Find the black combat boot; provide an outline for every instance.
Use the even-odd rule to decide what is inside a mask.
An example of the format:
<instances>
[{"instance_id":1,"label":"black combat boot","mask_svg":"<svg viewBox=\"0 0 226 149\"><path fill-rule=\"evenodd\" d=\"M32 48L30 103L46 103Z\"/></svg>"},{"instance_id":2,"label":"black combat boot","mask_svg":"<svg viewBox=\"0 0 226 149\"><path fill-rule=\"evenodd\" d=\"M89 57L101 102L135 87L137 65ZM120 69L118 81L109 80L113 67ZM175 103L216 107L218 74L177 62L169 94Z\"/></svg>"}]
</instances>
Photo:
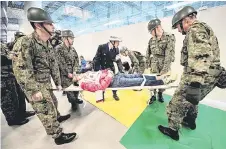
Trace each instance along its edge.
<instances>
[{"instance_id":1,"label":"black combat boot","mask_svg":"<svg viewBox=\"0 0 226 149\"><path fill-rule=\"evenodd\" d=\"M61 122L65 121L71 117L71 115L70 114L66 114L68 115L60 116L57 118L57 121L61 123Z\"/></svg>"},{"instance_id":2,"label":"black combat boot","mask_svg":"<svg viewBox=\"0 0 226 149\"><path fill-rule=\"evenodd\" d=\"M194 118L188 118L186 116L183 120L182 125L191 129L191 130L195 130L196 129L196 125L195 120Z\"/></svg>"},{"instance_id":3,"label":"black combat boot","mask_svg":"<svg viewBox=\"0 0 226 149\"><path fill-rule=\"evenodd\" d=\"M62 94L64 97L66 94L66 92L64 90Z\"/></svg>"},{"instance_id":4,"label":"black combat boot","mask_svg":"<svg viewBox=\"0 0 226 149\"><path fill-rule=\"evenodd\" d=\"M83 100L79 99L78 98L75 102L78 104L83 104Z\"/></svg>"},{"instance_id":5,"label":"black combat boot","mask_svg":"<svg viewBox=\"0 0 226 149\"><path fill-rule=\"evenodd\" d=\"M23 125L29 122L29 120L27 119L23 119L21 120L7 121L8 125L10 126L19 125Z\"/></svg>"},{"instance_id":6,"label":"black combat boot","mask_svg":"<svg viewBox=\"0 0 226 149\"><path fill-rule=\"evenodd\" d=\"M117 101L119 101L120 100L117 94L113 94L113 98Z\"/></svg>"},{"instance_id":7,"label":"black combat boot","mask_svg":"<svg viewBox=\"0 0 226 149\"><path fill-rule=\"evenodd\" d=\"M55 139L55 143L58 145L69 143L73 141L74 139L78 137L76 133L69 133L65 134L67 133L62 133L59 137Z\"/></svg>"},{"instance_id":8,"label":"black combat boot","mask_svg":"<svg viewBox=\"0 0 226 149\"><path fill-rule=\"evenodd\" d=\"M162 95L162 92L158 92L158 101L162 103L164 102L164 99Z\"/></svg>"},{"instance_id":9,"label":"black combat boot","mask_svg":"<svg viewBox=\"0 0 226 149\"><path fill-rule=\"evenodd\" d=\"M35 115L35 112L33 111L26 111L24 115L25 118L27 118Z\"/></svg>"},{"instance_id":10,"label":"black combat boot","mask_svg":"<svg viewBox=\"0 0 226 149\"><path fill-rule=\"evenodd\" d=\"M72 102L71 104L71 108L74 112L75 111L78 109L78 104L76 102Z\"/></svg>"},{"instance_id":11,"label":"black combat boot","mask_svg":"<svg viewBox=\"0 0 226 149\"><path fill-rule=\"evenodd\" d=\"M156 95L154 95L149 99L148 104L150 105L155 102L153 101L156 101Z\"/></svg>"},{"instance_id":12,"label":"black combat boot","mask_svg":"<svg viewBox=\"0 0 226 149\"><path fill-rule=\"evenodd\" d=\"M169 136L170 137L174 140L178 141L179 140L179 136L178 131L176 131L170 128L162 126L163 125L159 125L158 128L162 134L163 133L165 135Z\"/></svg>"}]
</instances>

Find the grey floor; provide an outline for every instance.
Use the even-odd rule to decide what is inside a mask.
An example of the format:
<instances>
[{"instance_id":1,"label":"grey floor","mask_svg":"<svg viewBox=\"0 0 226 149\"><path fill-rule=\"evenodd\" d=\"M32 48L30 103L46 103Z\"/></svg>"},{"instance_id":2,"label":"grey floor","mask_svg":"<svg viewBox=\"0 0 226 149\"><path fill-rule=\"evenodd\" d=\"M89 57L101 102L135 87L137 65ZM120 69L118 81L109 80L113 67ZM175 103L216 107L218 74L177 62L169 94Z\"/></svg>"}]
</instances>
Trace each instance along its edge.
<instances>
[{"instance_id":1,"label":"grey floor","mask_svg":"<svg viewBox=\"0 0 226 149\"><path fill-rule=\"evenodd\" d=\"M70 109L70 105L67 100L66 96L62 96L62 91L55 94L59 100L59 109L62 114L72 113L72 117L68 120L63 123L62 124L65 132L71 132L73 131L79 133L79 138L73 142L69 144L57 146L54 142L51 136L47 136L43 127L37 116L32 117L28 123L22 126L16 127L10 127L7 125L3 114L1 114L1 148L4 149L66 149L125 149L119 142L121 138L126 132L127 128L103 112L89 104L87 104L85 108L80 107L80 111L76 112L72 112ZM31 110L31 106L27 103L27 109Z\"/></svg>"},{"instance_id":2,"label":"grey floor","mask_svg":"<svg viewBox=\"0 0 226 149\"><path fill-rule=\"evenodd\" d=\"M72 112L70 109L70 105L67 100L66 96L62 96L62 92L56 92L55 95L57 96L59 103L59 111L63 114L71 113L72 117L68 120L63 123L62 124L65 132L71 132L73 131L79 133L79 138L73 142L69 144L59 146L55 145L55 144L51 136L47 136L43 127L37 116L31 117L29 123L19 127L10 127L7 125L3 114L1 114L1 145L2 149L66 149L125 149L119 142L122 137L128 129L112 118L103 112L88 103L85 108L80 107L80 111L76 112ZM217 88L204 99L202 103L222 110L226 110L225 90L217 89ZM172 95L175 89L169 89L164 93ZM31 106L27 103L27 109L32 110Z\"/></svg>"}]
</instances>

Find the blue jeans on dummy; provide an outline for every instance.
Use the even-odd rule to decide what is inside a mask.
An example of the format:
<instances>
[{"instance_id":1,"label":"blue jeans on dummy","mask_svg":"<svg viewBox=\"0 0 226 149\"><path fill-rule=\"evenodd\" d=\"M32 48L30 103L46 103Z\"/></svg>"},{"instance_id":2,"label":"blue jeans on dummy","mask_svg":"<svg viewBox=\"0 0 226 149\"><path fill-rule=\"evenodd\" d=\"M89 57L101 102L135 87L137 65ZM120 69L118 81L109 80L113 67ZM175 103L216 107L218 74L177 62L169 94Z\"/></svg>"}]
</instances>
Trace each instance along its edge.
<instances>
[{"instance_id":1,"label":"blue jeans on dummy","mask_svg":"<svg viewBox=\"0 0 226 149\"><path fill-rule=\"evenodd\" d=\"M128 87L137 86L141 86L141 85L144 80L143 75L139 74L119 74L115 75L109 87L115 88L120 87ZM153 86L164 85L164 82L161 80L156 80L156 77L154 76L148 76L144 75L144 76L146 80L145 84L143 85L146 86Z\"/></svg>"}]
</instances>

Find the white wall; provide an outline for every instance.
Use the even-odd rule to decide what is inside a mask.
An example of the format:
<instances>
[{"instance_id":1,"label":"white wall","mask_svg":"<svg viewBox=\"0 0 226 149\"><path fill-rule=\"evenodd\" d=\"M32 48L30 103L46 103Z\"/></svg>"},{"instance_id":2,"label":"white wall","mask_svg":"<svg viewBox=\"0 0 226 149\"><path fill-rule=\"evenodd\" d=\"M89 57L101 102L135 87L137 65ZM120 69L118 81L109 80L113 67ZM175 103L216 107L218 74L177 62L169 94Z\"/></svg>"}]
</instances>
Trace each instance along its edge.
<instances>
[{"instance_id":1,"label":"white wall","mask_svg":"<svg viewBox=\"0 0 226 149\"><path fill-rule=\"evenodd\" d=\"M83 55L87 59L92 60L97 50L98 45L108 42L109 35L115 35L123 38L123 42L120 44L126 46L132 50L137 50L144 54L146 53L147 44L151 36L148 32L147 27L148 22L141 23L127 26L125 26L120 28L98 32L91 34L83 35L75 38L74 46L77 51L79 55ZM225 30L226 24L225 16L226 12L226 6L222 6L201 11L198 15L198 19L205 22L212 27L215 33L218 38L219 44L221 51L221 61L223 66L226 67L226 28ZM163 28L166 32L170 32L176 35L176 42L175 61L172 66L172 70L180 74L182 71L182 67L180 64L180 51L182 46L182 42L184 38L177 30L171 30L171 23L172 17L171 17L161 19ZM221 90L216 88L213 92L208 95L208 98L211 98L219 100L226 100L226 90Z\"/></svg>"},{"instance_id":2,"label":"white wall","mask_svg":"<svg viewBox=\"0 0 226 149\"><path fill-rule=\"evenodd\" d=\"M26 3L25 1L24 12L23 17L21 17L21 19L19 21L20 28L19 29L20 31L26 34L31 34L33 31L32 25L31 27L29 20L28 22L27 17L27 10L31 7L35 7L42 8L42 1L27 1Z\"/></svg>"}]
</instances>

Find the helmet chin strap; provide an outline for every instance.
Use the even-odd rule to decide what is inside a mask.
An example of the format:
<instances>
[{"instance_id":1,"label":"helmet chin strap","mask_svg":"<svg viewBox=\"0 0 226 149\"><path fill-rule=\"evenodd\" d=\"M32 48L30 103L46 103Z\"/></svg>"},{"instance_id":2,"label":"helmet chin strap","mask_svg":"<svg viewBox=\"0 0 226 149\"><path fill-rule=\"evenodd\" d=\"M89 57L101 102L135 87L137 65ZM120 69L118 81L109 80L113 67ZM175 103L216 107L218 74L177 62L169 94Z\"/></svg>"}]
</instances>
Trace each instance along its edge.
<instances>
[{"instance_id":1,"label":"helmet chin strap","mask_svg":"<svg viewBox=\"0 0 226 149\"><path fill-rule=\"evenodd\" d=\"M182 31L182 35L186 35L186 31L185 33L182 23L182 21L179 23Z\"/></svg>"},{"instance_id":2,"label":"helmet chin strap","mask_svg":"<svg viewBox=\"0 0 226 149\"><path fill-rule=\"evenodd\" d=\"M52 36L52 33L47 30L44 26L43 23L40 23L40 24L45 31L51 36Z\"/></svg>"},{"instance_id":3,"label":"helmet chin strap","mask_svg":"<svg viewBox=\"0 0 226 149\"><path fill-rule=\"evenodd\" d=\"M69 45L70 46L71 45L68 39L68 37L66 38Z\"/></svg>"},{"instance_id":4,"label":"helmet chin strap","mask_svg":"<svg viewBox=\"0 0 226 149\"><path fill-rule=\"evenodd\" d=\"M155 35L156 39L157 37L156 28L154 29Z\"/></svg>"}]
</instances>

